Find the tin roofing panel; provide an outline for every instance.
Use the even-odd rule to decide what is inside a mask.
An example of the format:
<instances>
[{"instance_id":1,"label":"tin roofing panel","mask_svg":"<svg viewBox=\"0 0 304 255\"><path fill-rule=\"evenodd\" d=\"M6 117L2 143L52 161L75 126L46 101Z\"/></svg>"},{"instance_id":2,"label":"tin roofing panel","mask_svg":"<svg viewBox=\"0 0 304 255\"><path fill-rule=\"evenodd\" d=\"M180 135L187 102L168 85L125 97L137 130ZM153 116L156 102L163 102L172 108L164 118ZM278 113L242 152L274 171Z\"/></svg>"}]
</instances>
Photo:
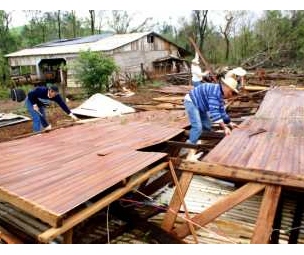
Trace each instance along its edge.
<instances>
[{"instance_id":1,"label":"tin roofing panel","mask_svg":"<svg viewBox=\"0 0 304 255\"><path fill-rule=\"evenodd\" d=\"M68 128L54 130L48 133L44 133L21 139L0 143L0 149L2 157L0 164L0 199L8 202L30 213L34 210L40 211L39 215L44 222L46 215L51 215L55 217L60 217L82 203L94 196L165 157L166 153L150 152L141 152L136 150L165 141L185 131L177 127L185 120L176 118L174 122L167 120L171 117L165 112L160 112L157 116L153 116L148 120L148 114L138 114L101 120L97 122L78 125ZM157 123L156 118L161 118L166 124Z\"/></svg>"},{"instance_id":2,"label":"tin roofing panel","mask_svg":"<svg viewBox=\"0 0 304 255\"><path fill-rule=\"evenodd\" d=\"M95 51L109 51L117 48L139 39L151 33L152 32L143 32L142 33L116 34L112 36L104 37L99 40L90 42L91 41L84 40L79 43L71 44L67 44L49 47L50 46L42 47L37 47L26 49L11 53L6 55L6 57L14 57L27 56L42 55L65 54L77 53L80 51L84 51L88 50Z\"/></svg>"},{"instance_id":3,"label":"tin roofing panel","mask_svg":"<svg viewBox=\"0 0 304 255\"><path fill-rule=\"evenodd\" d=\"M304 91L292 89L281 89L278 88L268 91L259 109L254 117L243 122L239 129L235 129L230 136L224 138L203 160L207 162L229 166L234 166L246 169L257 169L263 171L271 171L274 175L277 173L291 175L304 175L304 108L303 104L304 98Z\"/></svg>"}]
</instances>

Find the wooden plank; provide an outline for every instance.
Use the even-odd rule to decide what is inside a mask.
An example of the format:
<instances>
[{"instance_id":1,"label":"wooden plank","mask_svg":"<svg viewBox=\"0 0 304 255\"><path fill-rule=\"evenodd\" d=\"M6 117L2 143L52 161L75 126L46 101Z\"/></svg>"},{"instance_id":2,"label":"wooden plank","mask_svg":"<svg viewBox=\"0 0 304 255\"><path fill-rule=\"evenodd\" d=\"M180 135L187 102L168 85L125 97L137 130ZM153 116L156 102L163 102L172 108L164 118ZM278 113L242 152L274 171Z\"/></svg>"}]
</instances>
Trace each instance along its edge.
<instances>
[{"instance_id":1,"label":"wooden plank","mask_svg":"<svg viewBox=\"0 0 304 255\"><path fill-rule=\"evenodd\" d=\"M171 200L167 211L164 217L164 219L161 225L161 227L165 230L169 232L171 231L173 227L177 217L177 214L180 208L182 203L179 197L177 189L175 189L174 193ZM187 191L192 179L193 175L193 173L187 172L183 172L181 175L179 182L180 187L182 195L184 197Z\"/></svg>"},{"instance_id":2,"label":"wooden plank","mask_svg":"<svg viewBox=\"0 0 304 255\"><path fill-rule=\"evenodd\" d=\"M216 218L220 215L247 199L256 194L265 188L265 185L256 183L248 183L243 186L237 190L227 196L220 199L213 205L205 210L201 213L193 217L191 220L197 224L195 225L203 226L207 224ZM180 238L184 238L190 233L188 227L186 223L185 223L180 226L174 230L175 234Z\"/></svg>"},{"instance_id":3,"label":"wooden plank","mask_svg":"<svg viewBox=\"0 0 304 255\"><path fill-rule=\"evenodd\" d=\"M175 172L173 165L171 161L169 161L169 165L170 171L176 187L180 201L181 201L184 208L185 214L188 221L187 222L189 228L191 232L196 243L198 243L198 239L193 226L190 220L190 216L185 202L183 193L179 185L178 179Z\"/></svg>"},{"instance_id":4,"label":"wooden plank","mask_svg":"<svg viewBox=\"0 0 304 255\"><path fill-rule=\"evenodd\" d=\"M11 204L17 207L18 208L22 208L22 210L31 215L38 218L43 219L43 221L54 227L56 227L60 226L61 222L61 217L51 212L47 211L39 205L34 203L35 202L29 202L13 194L9 194L11 193L3 188L0 188L0 200L6 201Z\"/></svg>"},{"instance_id":5,"label":"wooden plank","mask_svg":"<svg viewBox=\"0 0 304 255\"><path fill-rule=\"evenodd\" d=\"M272 228L276 212L277 207L282 189L281 186L267 185L269 186L266 186L257 221L251 241L252 244L266 244L270 242L270 237L272 232Z\"/></svg>"},{"instance_id":6,"label":"wooden plank","mask_svg":"<svg viewBox=\"0 0 304 255\"><path fill-rule=\"evenodd\" d=\"M172 159L176 164L179 164L176 168L181 170L188 171L199 174L219 178L223 178L232 180L245 181L251 181L269 184L280 185L288 187L299 188L303 191L304 183L304 175L297 175L286 173L255 169L220 165L219 164L209 163L201 161L199 162L192 162L184 160Z\"/></svg>"},{"instance_id":7,"label":"wooden plank","mask_svg":"<svg viewBox=\"0 0 304 255\"><path fill-rule=\"evenodd\" d=\"M125 187L117 189L108 195L98 201L91 206L86 208L83 210L76 213L69 218L64 221L62 226L58 228L51 228L42 233L38 237L38 241L46 243L56 238L58 235L62 234L71 229L76 225L88 218L103 208L119 198L129 192L135 187L151 177L153 175L157 173L162 170L168 166L168 162L164 162L144 173L135 179L130 181Z\"/></svg>"}]
</instances>

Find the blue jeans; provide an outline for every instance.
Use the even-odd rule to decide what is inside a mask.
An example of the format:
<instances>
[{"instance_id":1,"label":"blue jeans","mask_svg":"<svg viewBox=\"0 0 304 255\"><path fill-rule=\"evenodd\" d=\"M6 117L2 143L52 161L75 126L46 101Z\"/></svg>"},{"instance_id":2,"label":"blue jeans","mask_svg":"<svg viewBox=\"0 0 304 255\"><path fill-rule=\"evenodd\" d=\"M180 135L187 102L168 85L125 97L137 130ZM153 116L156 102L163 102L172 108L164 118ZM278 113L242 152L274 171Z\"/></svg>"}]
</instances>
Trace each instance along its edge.
<instances>
[{"instance_id":1,"label":"blue jeans","mask_svg":"<svg viewBox=\"0 0 304 255\"><path fill-rule=\"evenodd\" d=\"M42 127L46 128L49 124L46 119L45 107L41 106L39 108L40 114L36 111L33 108L33 106L31 102L26 97L25 104L25 105L28 111L32 118L33 122L32 129L33 127L33 132L37 132L41 131Z\"/></svg>"},{"instance_id":2,"label":"blue jeans","mask_svg":"<svg viewBox=\"0 0 304 255\"><path fill-rule=\"evenodd\" d=\"M211 123L208 115L207 112L200 112L198 108L194 105L192 101L186 100L184 102L185 109L191 124L189 139L187 142L189 142L193 144L196 144L200 137L203 131L210 131L211 129Z\"/></svg>"},{"instance_id":3,"label":"blue jeans","mask_svg":"<svg viewBox=\"0 0 304 255\"><path fill-rule=\"evenodd\" d=\"M201 84L203 83L200 81L195 81L197 82L192 81L193 88L194 87L196 87L200 85Z\"/></svg>"}]
</instances>

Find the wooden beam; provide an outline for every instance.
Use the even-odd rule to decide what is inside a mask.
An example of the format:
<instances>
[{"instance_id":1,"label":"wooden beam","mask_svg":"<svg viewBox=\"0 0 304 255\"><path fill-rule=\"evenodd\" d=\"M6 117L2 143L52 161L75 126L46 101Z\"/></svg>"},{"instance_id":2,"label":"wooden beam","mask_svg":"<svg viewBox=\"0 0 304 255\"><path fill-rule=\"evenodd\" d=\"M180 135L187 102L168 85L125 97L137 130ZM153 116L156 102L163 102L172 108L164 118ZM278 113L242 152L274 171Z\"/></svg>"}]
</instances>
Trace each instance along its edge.
<instances>
[{"instance_id":1,"label":"wooden beam","mask_svg":"<svg viewBox=\"0 0 304 255\"><path fill-rule=\"evenodd\" d=\"M150 195L154 193L158 190L163 187L167 184L173 181L172 180L172 179L170 171L166 171L166 172L156 179L152 181L152 182L145 186L140 186L139 191L149 196Z\"/></svg>"},{"instance_id":2,"label":"wooden beam","mask_svg":"<svg viewBox=\"0 0 304 255\"><path fill-rule=\"evenodd\" d=\"M211 71L211 69L212 69L210 65L203 56L199 48L196 44L193 38L191 37L189 37L189 40L193 46L196 52L197 52L201 59L206 69Z\"/></svg>"},{"instance_id":3,"label":"wooden beam","mask_svg":"<svg viewBox=\"0 0 304 255\"><path fill-rule=\"evenodd\" d=\"M175 168L186 171L199 174L218 178L222 178L237 181L251 181L263 183L267 184L280 185L288 187L299 188L303 191L304 183L304 179L303 175L293 175L285 173L263 170L256 169L227 166L211 163L201 161L199 162L193 162L184 160L176 159L171 158L175 164Z\"/></svg>"},{"instance_id":4,"label":"wooden beam","mask_svg":"<svg viewBox=\"0 0 304 255\"><path fill-rule=\"evenodd\" d=\"M164 219L161 226L163 229L169 232L171 231L173 227L177 217L177 214L180 208L182 203L180 199L179 198L178 191L175 189L174 193L170 202L167 213L165 214ZM187 191L193 176L193 174L189 172L183 172L181 175L179 182L180 187L182 195L184 197Z\"/></svg>"},{"instance_id":5,"label":"wooden beam","mask_svg":"<svg viewBox=\"0 0 304 255\"><path fill-rule=\"evenodd\" d=\"M251 241L252 244L266 244L270 242L270 237L272 232L272 228L276 212L277 207L281 192L281 186L267 185L269 186L266 186L260 209L253 235Z\"/></svg>"},{"instance_id":6,"label":"wooden beam","mask_svg":"<svg viewBox=\"0 0 304 255\"><path fill-rule=\"evenodd\" d=\"M69 230L63 234L63 240L64 238L63 243L66 244L72 244L73 242L72 243L73 239L73 229L71 229Z\"/></svg>"},{"instance_id":7,"label":"wooden beam","mask_svg":"<svg viewBox=\"0 0 304 255\"><path fill-rule=\"evenodd\" d=\"M199 150L209 150L213 148L214 146L202 144L193 144L184 142L174 141L167 141L167 143L169 146L173 146L181 148L193 148Z\"/></svg>"},{"instance_id":8,"label":"wooden beam","mask_svg":"<svg viewBox=\"0 0 304 255\"><path fill-rule=\"evenodd\" d=\"M69 218L64 221L62 226L57 228L51 228L42 233L38 236L38 240L41 242L47 243L55 238L59 235L64 233L72 228L84 220L88 218L102 209L111 203L132 190L132 189L151 177L155 174L164 169L168 166L168 162L164 162L151 169L139 176L135 179L130 181L126 186L118 189L96 202L92 205L76 213Z\"/></svg>"},{"instance_id":9,"label":"wooden beam","mask_svg":"<svg viewBox=\"0 0 304 255\"><path fill-rule=\"evenodd\" d=\"M1 188L0 189L0 200L5 201L19 208L25 212L35 217L40 219L45 222L54 227L60 226L61 222L61 216L52 213L46 210L42 207L39 205L32 202L26 200L14 194L11 194L7 189L6 191L3 187Z\"/></svg>"},{"instance_id":10,"label":"wooden beam","mask_svg":"<svg viewBox=\"0 0 304 255\"><path fill-rule=\"evenodd\" d=\"M194 228L193 225L190 220L190 217L186 204L184 199L184 195L180 187L177 176L176 175L173 165L171 161L169 161L169 166L172 176L173 179L176 187L176 189L178 193L179 198L182 203L185 213L187 219L187 224L194 239L196 243L198 243L198 239Z\"/></svg>"},{"instance_id":11,"label":"wooden beam","mask_svg":"<svg viewBox=\"0 0 304 255\"><path fill-rule=\"evenodd\" d=\"M225 212L247 199L256 194L265 188L265 185L256 183L248 183L232 193L220 199L213 205L205 210L201 213L193 217L191 220L200 226L204 226ZM175 229L174 232L179 238L183 238L187 236L190 232L187 224L185 223Z\"/></svg>"}]
</instances>

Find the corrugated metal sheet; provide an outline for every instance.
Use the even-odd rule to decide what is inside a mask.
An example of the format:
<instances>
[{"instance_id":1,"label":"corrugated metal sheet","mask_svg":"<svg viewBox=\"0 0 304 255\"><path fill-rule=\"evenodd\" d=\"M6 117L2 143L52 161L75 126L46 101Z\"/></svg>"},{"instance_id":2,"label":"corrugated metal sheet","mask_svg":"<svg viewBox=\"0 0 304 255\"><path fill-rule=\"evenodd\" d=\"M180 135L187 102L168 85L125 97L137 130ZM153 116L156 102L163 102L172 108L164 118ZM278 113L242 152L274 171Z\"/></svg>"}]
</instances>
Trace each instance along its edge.
<instances>
[{"instance_id":1,"label":"corrugated metal sheet","mask_svg":"<svg viewBox=\"0 0 304 255\"><path fill-rule=\"evenodd\" d=\"M44 55L63 54L76 53L87 50L96 51L109 51L117 48L137 40L151 33L152 32L144 32L140 33L118 34L103 38L100 40L92 42L79 43L70 45L57 46L51 47L38 47L27 49L22 50L6 55L6 57L18 57L23 56Z\"/></svg>"},{"instance_id":2,"label":"corrugated metal sheet","mask_svg":"<svg viewBox=\"0 0 304 255\"><path fill-rule=\"evenodd\" d=\"M164 111L164 112L139 114L110 119L105 119L97 122L74 126L70 128L58 129L54 131L0 144L1 157L0 166L0 199L10 203L30 213L29 207L42 213L36 213L44 221L44 213L57 217L61 216L87 200L155 162L165 157L165 153L141 152L135 150L165 141L183 132L178 126L185 126L185 118L180 118L181 112L171 115ZM165 124L156 123L158 119L162 120Z\"/></svg>"},{"instance_id":3,"label":"corrugated metal sheet","mask_svg":"<svg viewBox=\"0 0 304 255\"><path fill-rule=\"evenodd\" d=\"M243 122L239 129L233 131L231 136L225 137L204 159L204 161L231 166L238 166L236 167L271 171L275 173L281 173L293 175L304 175L304 108L303 104L304 98L304 92L299 90L291 89L281 89L277 88L268 91L261 105L255 116ZM253 136L248 136L253 132L262 128L267 131Z\"/></svg>"},{"instance_id":4,"label":"corrugated metal sheet","mask_svg":"<svg viewBox=\"0 0 304 255\"><path fill-rule=\"evenodd\" d=\"M83 37L78 38L66 39L56 40L38 45L34 47L50 47L59 46L76 44L87 43L95 42L102 39L113 35L113 33L106 33L104 34L100 34Z\"/></svg>"}]
</instances>

